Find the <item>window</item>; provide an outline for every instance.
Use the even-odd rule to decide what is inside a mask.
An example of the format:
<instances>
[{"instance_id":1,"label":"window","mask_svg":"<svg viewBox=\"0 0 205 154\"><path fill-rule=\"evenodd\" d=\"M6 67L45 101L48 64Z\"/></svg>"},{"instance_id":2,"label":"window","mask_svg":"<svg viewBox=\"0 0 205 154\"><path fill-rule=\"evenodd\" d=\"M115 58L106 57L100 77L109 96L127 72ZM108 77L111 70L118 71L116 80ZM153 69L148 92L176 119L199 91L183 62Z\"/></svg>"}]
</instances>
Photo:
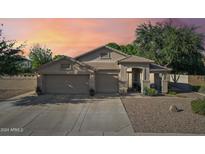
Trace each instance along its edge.
<instances>
[{"instance_id":1,"label":"window","mask_svg":"<svg viewBox=\"0 0 205 154\"><path fill-rule=\"evenodd\" d=\"M110 59L110 53L108 52L104 52L100 54L101 59Z\"/></svg>"},{"instance_id":2,"label":"window","mask_svg":"<svg viewBox=\"0 0 205 154\"><path fill-rule=\"evenodd\" d=\"M70 70L71 69L71 65L69 64L61 64L61 69L66 70Z\"/></svg>"}]
</instances>

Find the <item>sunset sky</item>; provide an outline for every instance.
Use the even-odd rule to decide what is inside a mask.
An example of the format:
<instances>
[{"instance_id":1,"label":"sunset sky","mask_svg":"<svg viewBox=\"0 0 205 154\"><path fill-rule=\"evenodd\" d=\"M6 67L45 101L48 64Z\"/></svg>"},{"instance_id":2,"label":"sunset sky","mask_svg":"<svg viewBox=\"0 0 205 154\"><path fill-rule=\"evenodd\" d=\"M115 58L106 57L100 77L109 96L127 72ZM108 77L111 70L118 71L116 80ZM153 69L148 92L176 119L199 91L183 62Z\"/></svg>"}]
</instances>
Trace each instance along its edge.
<instances>
[{"instance_id":1,"label":"sunset sky","mask_svg":"<svg viewBox=\"0 0 205 154\"><path fill-rule=\"evenodd\" d=\"M28 54L29 49L33 44L38 43L45 45L52 50L54 55L58 54L62 54L67 55L73 57L110 42L115 42L120 44L124 44L132 42L135 38L135 34L134 32L137 26L142 23L150 21L153 23L166 20L166 19L117 19L60 19L54 19L0 19L0 24L4 24L3 29L3 35L8 39L17 40L18 42L22 42L26 41L27 46L25 50ZM175 24L182 24L195 25L200 26L199 32L205 32L205 19L174 19Z\"/></svg>"}]
</instances>

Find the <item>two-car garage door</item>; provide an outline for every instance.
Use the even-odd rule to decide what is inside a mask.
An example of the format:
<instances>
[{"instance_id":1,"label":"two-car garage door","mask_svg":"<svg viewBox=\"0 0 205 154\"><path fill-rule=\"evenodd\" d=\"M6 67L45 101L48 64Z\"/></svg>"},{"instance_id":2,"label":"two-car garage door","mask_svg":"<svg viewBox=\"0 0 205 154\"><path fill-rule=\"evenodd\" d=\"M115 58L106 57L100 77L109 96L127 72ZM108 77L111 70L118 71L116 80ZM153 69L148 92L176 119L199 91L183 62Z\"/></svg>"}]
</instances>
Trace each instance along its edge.
<instances>
[{"instance_id":1,"label":"two-car garage door","mask_svg":"<svg viewBox=\"0 0 205 154\"><path fill-rule=\"evenodd\" d=\"M89 79L89 75L49 75L45 76L45 87L46 93L51 93L68 94L88 94L89 92L89 85L88 83Z\"/></svg>"},{"instance_id":2,"label":"two-car garage door","mask_svg":"<svg viewBox=\"0 0 205 154\"><path fill-rule=\"evenodd\" d=\"M78 75L74 74L76 75L46 75L44 79L45 91L46 93L57 94L89 94L89 75ZM99 93L117 93L118 91L118 75L116 74L109 74L97 73L95 79L96 92Z\"/></svg>"}]
</instances>

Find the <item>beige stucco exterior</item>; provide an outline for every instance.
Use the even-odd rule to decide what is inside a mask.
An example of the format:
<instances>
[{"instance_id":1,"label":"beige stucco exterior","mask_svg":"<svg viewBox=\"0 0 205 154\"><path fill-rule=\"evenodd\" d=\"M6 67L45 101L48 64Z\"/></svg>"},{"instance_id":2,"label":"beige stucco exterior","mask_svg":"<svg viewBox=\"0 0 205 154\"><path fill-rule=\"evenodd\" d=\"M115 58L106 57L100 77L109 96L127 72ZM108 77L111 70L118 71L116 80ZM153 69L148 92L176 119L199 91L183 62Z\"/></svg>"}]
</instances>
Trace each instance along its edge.
<instances>
[{"instance_id":1,"label":"beige stucco exterior","mask_svg":"<svg viewBox=\"0 0 205 154\"><path fill-rule=\"evenodd\" d=\"M95 87L94 70L93 70L86 66L82 65L79 63L69 59L63 59L58 61L57 61L47 65L42 68L38 71L39 74L37 78L37 82L38 88L39 86L43 93L57 93L84 94L88 94L90 88L95 88ZM72 68L68 69L63 69L61 68L61 64L70 64Z\"/></svg>"},{"instance_id":2,"label":"beige stucco exterior","mask_svg":"<svg viewBox=\"0 0 205 154\"><path fill-rule=\"evenodd\" d=\"M132 57L109 47L104 46L77 57L75 59L71 58L64 58L41 67L38 71L39 75L37 84L41 89L43 93L53 92L54 93L64 93L62 92L73 94L82 93L87 94L90 89L94 90L98 93L127 93L128 90L133 88L133 83L140 85L142 93L145 87L150 87L150 73L153 69L151 71L151 65L152 61L144 58L136 57L138 56ZM168 90L168 81L166 78L167 72L161 72L164 76L161 81L162 91L165 94ZM69 64L70 69L61 69L62 64ZM101 58L102 53L110 56L107 58ZM71 88L66 87L68 82ZM86 87L84 83L88 84Z\"/></svg>"},{"instance_id":3,"label":"beige stucco exterior","mask_svg":"<svg viewBox=\"0 0 205 154\"><path fill-rule=\"evenodd\" d=\"M93 71L88 69L86 66L83 66L76 62L68 60L69 59L63 59L59 61L57 61L55 62L50 65L46 66L38 71L39 74L88 74ZM71 69L65 70L67 69L61 69L61 64L69 64L71 65Z\"/></svg>"}]
</instances>

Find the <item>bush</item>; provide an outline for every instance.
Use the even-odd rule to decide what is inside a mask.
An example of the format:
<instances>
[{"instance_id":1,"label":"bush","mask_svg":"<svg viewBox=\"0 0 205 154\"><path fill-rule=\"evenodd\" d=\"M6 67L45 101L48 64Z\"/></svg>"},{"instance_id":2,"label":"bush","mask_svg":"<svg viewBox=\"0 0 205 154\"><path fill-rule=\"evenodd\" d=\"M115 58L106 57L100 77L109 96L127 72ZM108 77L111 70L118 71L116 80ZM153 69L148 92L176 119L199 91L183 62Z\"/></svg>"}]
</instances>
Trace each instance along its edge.
<instances>
[{"instance_id":1,"label":"bush","mask_svg":"<svg viewBox=\"0 0 205 154\"><path fill-rule=\"evenodd\" d=\"M198 92L203 93L205 93L205 86L201 86L199 90L198 91Z\"/></svg>"},{"instance_id":2,"label":"bush","mask_svg":"<svg viewBox=\"0 0 205 154\"><path fill-rule=\"evenodd\" d=\"M94 89L90 89L89 94L90 92L90 96L94 96L95 94L95 90Z\"/></svg>"},{"instance_id":3,"label":"bush","mask_svg":"<svg viewBox=\"0 0 205 154\"><path fill-rule=\"evenodd\" d=\"M169 90L168 94L171 95L176 95L177 93L175 91Z\"/></svg>"},{"instance_id":4,"label":"bush","mask_svg":"<svg viewBox=\"0 0 205 154\"><path fill-rule=\"evenodd\" d=\"M205 86L203 85L201 86L192 86L192 90L196 92L205 93Z\"/></svg>"},{"instance_id":5,"label":"bush","mask_svg":"<svg viewBox=\"0 0 205 154\"><path fill-rule=\"evenodd\" d=\"M158 94L156 89L153 88L149 88L145 87L144 90L144 94L148 96L156 96Z\"/></svg>"},{"instance_id":6,"label":"bush","mask_svg":"<svg viewBox=\"0 0 205 154\"><path fill-rule=\"evenodd\" d=\"M205 115L205 99L196 99L198 100L193 100L191 103L192 110L195 114L196 113L200 114Z\"/></svg>"},{"instance_id":7,"label":"bush","mask_svg":"<svg viewBox=\"0 0 205 154\"><path fill-rule=\"evenodd\" d=\"M198 92L198 90L199 90L201 86L192 86L192 91Z\"/></svg>"},{"instance_id":8,"label":"bush","mask_svg":"<svg viewBox=\"0 0 205 154\"><path fill-rule=\"evenodd\" d=\"M36 87L36 91L37 95L41 95L42 93L42 89L41 91L40 87Z\"/></svg>"}]
</instances>

